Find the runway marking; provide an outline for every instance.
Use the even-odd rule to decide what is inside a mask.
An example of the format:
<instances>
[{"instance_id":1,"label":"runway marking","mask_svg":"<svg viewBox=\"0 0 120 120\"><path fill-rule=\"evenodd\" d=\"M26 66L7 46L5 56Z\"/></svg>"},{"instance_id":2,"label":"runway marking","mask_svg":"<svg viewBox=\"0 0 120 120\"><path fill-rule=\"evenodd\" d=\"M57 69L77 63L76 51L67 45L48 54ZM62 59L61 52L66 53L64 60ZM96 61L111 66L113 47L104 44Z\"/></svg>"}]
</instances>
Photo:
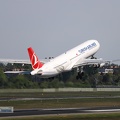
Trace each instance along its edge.
<instances>
[{"instance_id":1,"label":"runway marking","mask_svg":"<svg viewBox=\"0 0 120 120\"><path fill-rule=\"evenodd\" d=\"M100 110L86 110L84 111L93 112L115 112L120 111L120 109L110 109L102 110L104 109Z\"/></svg>"}]
</instances>

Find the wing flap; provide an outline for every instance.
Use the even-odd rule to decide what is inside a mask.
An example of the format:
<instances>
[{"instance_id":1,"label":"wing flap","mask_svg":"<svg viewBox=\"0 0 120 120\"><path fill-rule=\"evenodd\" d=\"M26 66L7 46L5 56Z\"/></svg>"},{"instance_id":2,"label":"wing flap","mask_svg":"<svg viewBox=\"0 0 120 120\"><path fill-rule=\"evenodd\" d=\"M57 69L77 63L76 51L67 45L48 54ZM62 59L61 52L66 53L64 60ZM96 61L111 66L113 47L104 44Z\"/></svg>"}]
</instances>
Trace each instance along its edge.
<instances>
[{"instance_id":1,"label":"wing flap","mask_svg":"<svg viewBox=\"0 0 120 120\"><path fill-rule=\"evenodd\" d=\"M109 64L110 62L111 61L106 61L101 58L99 59L85 59L82 61L75 62L77 63L72 67L75 68L81 66L89 65L96 64L96 65L100 64L105 63Z\"/></svg>"}]
</instances>

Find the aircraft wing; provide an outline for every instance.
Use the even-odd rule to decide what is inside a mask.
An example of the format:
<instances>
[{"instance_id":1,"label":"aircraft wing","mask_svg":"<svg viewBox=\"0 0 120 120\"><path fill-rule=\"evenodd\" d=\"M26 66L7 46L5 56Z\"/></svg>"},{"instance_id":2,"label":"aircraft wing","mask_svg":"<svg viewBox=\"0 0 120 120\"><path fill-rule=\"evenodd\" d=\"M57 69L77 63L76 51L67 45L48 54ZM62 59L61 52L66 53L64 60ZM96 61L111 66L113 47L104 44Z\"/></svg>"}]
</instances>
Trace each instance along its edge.
<instances>
[{"instance_id":1,"label":"aircraft wing","mask_svg":"<svg viewBox=\"0 0 120 120\"><path fill-rule=\"evenodd\" d=\"M11 59L0 59L0 63L13 63L11 64L15 63L28 64L30 64L30 61L28 60L23 60Z\"/></svg>"},{"instance_id":2,"label":"aircraft wing","mask_svg":"<svg viewBox=\"0 0 120 120\"><path fill-rule=\"evenodd\" d=\"M3 73L8 74L30 74L30 71L6 71Z\"/></svg>"},{"instance_id":3,"label":"aircraft wing","mask_svg":"<svg viewBox=\"0 0 120 120\"><path fill-rule=\"evenodd\" d=\"M26 64L31 64L30 60L25 60L13 59L0 59L0 63L6 64L8 63L15 64L13 63ZM44 63L45 63L49 61L48 59L41 59L41 62Z\"/></svg>"},{"instance_id":4,"label":"aircraft wing","mask_svg":"<svg viewBox=\"0 0 120 120\"><path fill-rule=\"evenodd\" d=\"M76 63L73 67L74 68L81 66L89 65L93 65L94 64L102 66L106 64L109 64L110 62L111 61L106 61L101 58L99 59L83 59L81 62L81 60Z\"/></svg>"}]
</instances>

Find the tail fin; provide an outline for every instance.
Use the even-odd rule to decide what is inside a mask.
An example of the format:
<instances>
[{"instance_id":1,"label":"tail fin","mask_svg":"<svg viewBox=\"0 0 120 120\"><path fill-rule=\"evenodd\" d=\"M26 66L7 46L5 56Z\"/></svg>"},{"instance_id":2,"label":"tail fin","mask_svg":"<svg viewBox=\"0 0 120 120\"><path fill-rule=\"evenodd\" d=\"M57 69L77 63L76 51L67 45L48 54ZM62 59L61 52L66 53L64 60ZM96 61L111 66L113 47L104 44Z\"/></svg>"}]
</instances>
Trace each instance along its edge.
<instances>
[{"instance_id":1,"label":"tail fin","mask_svg":"<svg viewBox=\"0 0 120 120\"><path fill-rule=\"evenodd\" d=\"M43 65L44 64L39 61L37 56L34 51L30 46L28 49L28 52L31 63L33 69L38 69L42 67Z\"/></svg>"}]
</instances>

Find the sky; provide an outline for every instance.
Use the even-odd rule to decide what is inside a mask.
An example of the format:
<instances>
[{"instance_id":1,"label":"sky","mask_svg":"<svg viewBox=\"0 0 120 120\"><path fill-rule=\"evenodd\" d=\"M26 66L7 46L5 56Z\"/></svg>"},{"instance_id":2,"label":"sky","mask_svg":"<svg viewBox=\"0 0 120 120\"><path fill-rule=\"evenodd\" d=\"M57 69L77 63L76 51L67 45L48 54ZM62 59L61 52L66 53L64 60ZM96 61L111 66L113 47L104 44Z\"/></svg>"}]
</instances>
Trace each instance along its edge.
<instances>
[{"instance_id":1,"label":"sky","mask_svg":"<svg viewBox=\"0 0 120 120\"><path fill-rule=\"evenodd\" d=\"M28 59L27 48L31 46L35 51L39 58L43 58L51 56L55 57L76 46L90 39L94 39L98 40L101 46L99 50L95 56L98 58L102 58L106 60L112 60L120 58L120 53L119 55L120 49L120 0L0 0L0 58L19 59Z\"/></svg>"}]
</instances>

